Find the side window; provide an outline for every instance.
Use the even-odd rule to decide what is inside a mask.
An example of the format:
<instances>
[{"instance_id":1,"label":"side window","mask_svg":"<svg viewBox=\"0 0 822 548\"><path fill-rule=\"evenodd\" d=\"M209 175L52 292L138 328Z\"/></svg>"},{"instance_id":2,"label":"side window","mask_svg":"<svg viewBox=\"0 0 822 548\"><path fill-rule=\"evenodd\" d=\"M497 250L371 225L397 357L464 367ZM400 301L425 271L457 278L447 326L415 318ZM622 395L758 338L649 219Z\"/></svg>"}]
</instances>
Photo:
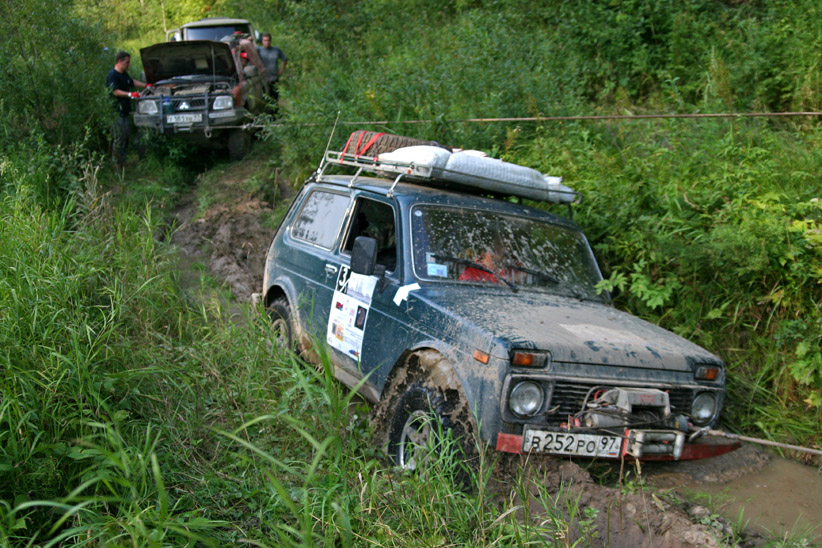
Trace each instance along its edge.
<instances>
[{"instance_id":1,"label":"side window","mask_svg":"<svg viewBox=\"0 0 822 548\"><path fill-rule=\"evenodd\" d=\"M390 205L370 199L361 198L357 200L351 225L342 250L350 254L353 248L354 239L358 236L365 235L376 239L378 244L377 263L383 265L390 272L396 270L397 260L397 250L395 218L393 209Z\"/></svg>"},{"instance_id":2,"label":"side window","mask_svg":"<svg viewBox=\"0 0 822 548\"><path fill-rule=\"evenodd\" d=\"M305 241L325 249L332 249L339 233L350 198L346 195L322 191L315 191L308 197L293 224L291 232L293 238Z\"/></svg>"}]
</instances>

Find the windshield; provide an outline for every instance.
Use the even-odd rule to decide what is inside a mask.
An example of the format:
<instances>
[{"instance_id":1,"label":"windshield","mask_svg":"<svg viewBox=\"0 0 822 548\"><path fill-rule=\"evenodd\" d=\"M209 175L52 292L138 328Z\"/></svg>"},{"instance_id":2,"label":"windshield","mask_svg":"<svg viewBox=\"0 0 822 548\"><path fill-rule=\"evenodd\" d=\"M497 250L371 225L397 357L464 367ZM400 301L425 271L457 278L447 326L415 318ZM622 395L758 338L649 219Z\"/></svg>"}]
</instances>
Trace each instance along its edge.
<instances>
[{"instance_id":1,"label":"windshield","mask_svg":"<svg viewBox=\"0 0 822 548\"><path fill-rule=\"evenodd\" d=\"M581 298L604 299L596 294L595 286L602 278L585 238L581 232L536 219L507 215L497 212L454 207L430 206L416 206L411 215L415 274L419 279L447 281L470 284L503 284L516 291L521 288L538 289Z\"/></svg>"},{"instance_id":2,"label":"windshield","mask_svg":"<svg viewBox=\"0 0 822 548\"><path fill-rule=\"evenodd\" d=\"M249 29L247 24L230 25L209 27L189 27L186 29L187 39L192 40L212 40L214 41L229 40L233 38L235 32L249 34Z\"/></svg>"},{"instance_id":3,"label":"windshield","mask_svg":"<svg viewBox=\"0 0 822 548\"><path fill-rule=\"evenodd\" d=\"M228 45L220 43L199 41L201 42L169 42L157 44L142 49L141 54L147 82L152 83L177 77L236 77L237 69L230 49Z\"/></svg>"}]
</instances>

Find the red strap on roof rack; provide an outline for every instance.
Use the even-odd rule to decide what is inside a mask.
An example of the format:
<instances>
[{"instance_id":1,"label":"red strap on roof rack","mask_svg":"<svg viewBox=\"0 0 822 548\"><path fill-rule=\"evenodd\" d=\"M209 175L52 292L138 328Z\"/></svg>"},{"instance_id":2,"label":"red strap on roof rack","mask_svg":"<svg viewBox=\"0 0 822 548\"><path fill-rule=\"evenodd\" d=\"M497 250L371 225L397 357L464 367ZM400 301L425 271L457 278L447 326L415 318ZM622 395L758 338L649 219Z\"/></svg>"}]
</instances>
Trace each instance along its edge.
<instances>
[{"instance_id":1,"label":"red strap on roof rack","mask_svg":"<svg viewBox=\"0 0 822 548\"><path fill-rule=\"evenodd\" d=\"M359 133L357 141L354 150L355 159L358 158L367 152L370 147L382 136L386 133L375 133L372 137L364 146L361 146L363 138L366 132L362 131L360 132L355 132L351 134L342 151L341 158L345 155L350 145L355 133Z\"/></svg>"},{"instance_id":2,"label":"red strap on roof rack","mask_svg":"<svg viewBox=\"0 0 822 548\"><path fill-rule=\"evenodd\" d=\"M376 142L378 138L384 135L386 133L378 133L374 135L362 149L358 149L357 157L361 156Z\"/></svg>"}]
</instances>

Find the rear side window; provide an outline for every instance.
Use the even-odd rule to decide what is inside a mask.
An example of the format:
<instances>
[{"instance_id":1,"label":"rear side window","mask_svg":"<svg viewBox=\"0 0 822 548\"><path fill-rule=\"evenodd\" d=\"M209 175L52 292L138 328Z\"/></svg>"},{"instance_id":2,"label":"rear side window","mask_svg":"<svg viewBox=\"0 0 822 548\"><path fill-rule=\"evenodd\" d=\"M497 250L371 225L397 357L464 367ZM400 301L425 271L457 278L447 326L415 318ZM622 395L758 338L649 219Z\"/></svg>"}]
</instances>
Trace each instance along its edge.
<instances>
[{"instance_id":1,"label":"rear side window","mask_svg":"<svg viewBox=\"0 0 822 548\"><path fill-rule=\"evenodd\" d=\"M307 242L325 249L332 249L339 233L349 201L349 196L325 191L314 191L306 200L292 227L292 237Z\"/></svg>"}]
</instances>

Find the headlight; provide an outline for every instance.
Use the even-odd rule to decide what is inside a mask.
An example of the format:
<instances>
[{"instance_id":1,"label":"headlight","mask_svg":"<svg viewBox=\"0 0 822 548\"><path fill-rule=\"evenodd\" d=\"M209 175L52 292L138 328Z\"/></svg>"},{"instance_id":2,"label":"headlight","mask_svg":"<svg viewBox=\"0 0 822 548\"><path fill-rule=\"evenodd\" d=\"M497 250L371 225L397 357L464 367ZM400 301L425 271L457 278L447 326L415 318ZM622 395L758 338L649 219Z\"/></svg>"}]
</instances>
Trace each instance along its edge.
<instances>
[{"instance_id":1,"label":"headlight","mask_svg":"<svg viewBox=\"0 0 822 548\"><path fill-rule=\"evenodd\" d=\"M158 106L158 102L153 100L143 100L138 102L137 108L138 114L149 115L156 115L159 111Z\"/></svg>"},{"instance_id":2,"label":"headlight","mask_svg":"<svg viewBox=\"0 0 822 548\"><path fill-rule=\"evenodd\" d=\"M229 109L233 107L233 97L229 95L222 95L218 96L214 99L213 108L215 110L222 110Z\"/></svg>"},{"instance_id":3,"label":"headlight","mask_svg":"<svg viewBox=\"0 0 822 548\"><path fill-rule=\"evenodd\" d=\"M544 398L542 388L536 383L529 381L523 381L514 386L509 397L509 407L517 416L531 416L538 412L542 406Z\"/></svg>"},{"instance_id":4,"label":"headlight","mask_svg":"<svg viewBox=\"0 0 822 548\"><path fill-rule=\"evenodd\" d=\"M700 393L694 398L691 409L691 417L695 424L702 425L708 423L715 415L717 408L717 402L716 397L713 393L707 392Z\"/></svg>"}]
</instances>

